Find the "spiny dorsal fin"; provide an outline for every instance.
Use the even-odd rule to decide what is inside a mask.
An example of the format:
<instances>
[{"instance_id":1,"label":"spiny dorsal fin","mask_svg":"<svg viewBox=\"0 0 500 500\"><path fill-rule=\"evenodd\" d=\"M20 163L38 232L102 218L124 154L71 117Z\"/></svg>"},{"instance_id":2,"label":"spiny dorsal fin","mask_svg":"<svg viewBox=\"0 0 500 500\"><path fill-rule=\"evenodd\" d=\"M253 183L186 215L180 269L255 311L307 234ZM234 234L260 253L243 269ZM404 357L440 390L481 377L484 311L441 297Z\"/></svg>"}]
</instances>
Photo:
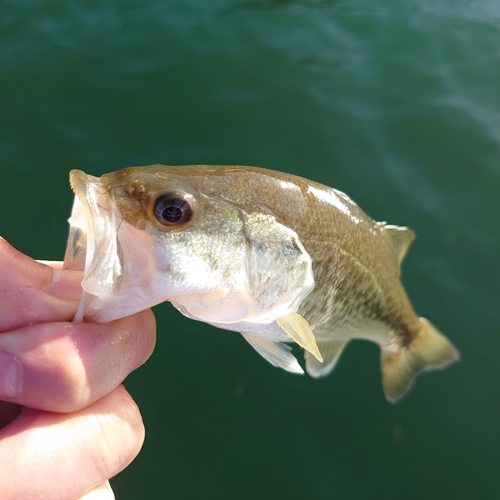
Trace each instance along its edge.
<instances>
[{"instance_id":1,"label":"spiny dorsal fin","mask_svg":"<svg viewBox=\"0 0 500 500\"><path fill-rule=\"evenodd\" d=\"M318 341L317 343L320 351L323 357L324 361L321 363L312 355L309 352L305 351L306 370L311 377L318 378L328 375L334 368L347 342L342 340L331 340L329 341Z\"/></svg>"},{"instance_id":2,"label":"spiny dorsal fin","mask_svg":"<svg viewBox=\"0 0 500 500\"><path fill-rule=\"evenodd\" d=\"M307 320L297 313L293 313L281 317L276 320L276 322L296 343L315 356L319 362L323 362L323 359L317 345L314 334Z\"/></svg>"},{"instance_id":3,"label":"spiny dorsal fin","mask_svg":"<svg viewBox=\"0 0 500 500\"><path fill-rule=\"evenodd\" d=\"M402 261L415 237L415 233L407 227L404 227L392 225L384 225L385 230L386 230L391 238L397 260L399 265L401 265Z\"/></svg>"},{"instance_id":4,"label":"spiny dorsal fin","mask_svg":"<svg viewBox=\"0 0 500 500\"><path fill-rule=\"evenodd\" d=\"M255 350L270 363L274 366L279 367L289 372L294 373L302 374L304 373L296 358L291 352L291 347L284 343L280 342L276 342L266 338L241 332L242 335Z\"/></svg>"}]
</instances>

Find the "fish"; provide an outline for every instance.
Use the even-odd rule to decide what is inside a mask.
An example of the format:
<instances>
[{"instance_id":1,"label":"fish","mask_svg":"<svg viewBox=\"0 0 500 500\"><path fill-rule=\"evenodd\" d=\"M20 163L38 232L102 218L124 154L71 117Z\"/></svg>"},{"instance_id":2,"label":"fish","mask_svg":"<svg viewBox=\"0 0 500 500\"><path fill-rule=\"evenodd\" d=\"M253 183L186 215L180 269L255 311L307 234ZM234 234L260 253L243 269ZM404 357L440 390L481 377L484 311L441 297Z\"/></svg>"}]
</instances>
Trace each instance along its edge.
<instances>
[{"instance_id":1,"label":"fish","mask_svg":"<svg viewBox=\"0 0 500 500\"><path fill-rule=\"evenodd\" d=\"M305 373L290 347L297 343L304 351L305 370L312 378L322 378L331 372L351 339L369 340L379 345L382 386L387 400L394 403L406 393L419 373L444 368L461 358L457 347L427 320L416 314L401 283L401 264L415 236L411 229L375 221L344 193L311 180L290 174L257 167L204 165L172 166L155 165L126 168L96 177L75 169L70 172L70 183L75 195L64 268L84 270L83 293L75 321L108 322L169 300L185 316L240 334L268 363L292 373Z\"/></svg>"}]
</instances>

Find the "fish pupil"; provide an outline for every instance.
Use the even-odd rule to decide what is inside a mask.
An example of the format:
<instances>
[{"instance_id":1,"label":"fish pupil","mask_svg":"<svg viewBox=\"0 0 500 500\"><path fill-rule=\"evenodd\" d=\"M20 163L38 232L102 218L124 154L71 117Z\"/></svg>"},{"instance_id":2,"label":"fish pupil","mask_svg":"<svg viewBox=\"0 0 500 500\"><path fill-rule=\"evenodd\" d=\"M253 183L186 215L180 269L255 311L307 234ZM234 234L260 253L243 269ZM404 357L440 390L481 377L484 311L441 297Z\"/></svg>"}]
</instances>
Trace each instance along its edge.
<instances>
[{"instance_id":1,"label":"fish pupil","mask_svg":"<svg viewBox=\"0 0 500 500\"><path fill-rule=\"evenodd\" d=\"M162 213L162 217L166 220L170 222L176 222L180 220L182 216L182 212L180 208L176 206L172 206L165 208L165 209Z\"/></svg>"}]
</instances>

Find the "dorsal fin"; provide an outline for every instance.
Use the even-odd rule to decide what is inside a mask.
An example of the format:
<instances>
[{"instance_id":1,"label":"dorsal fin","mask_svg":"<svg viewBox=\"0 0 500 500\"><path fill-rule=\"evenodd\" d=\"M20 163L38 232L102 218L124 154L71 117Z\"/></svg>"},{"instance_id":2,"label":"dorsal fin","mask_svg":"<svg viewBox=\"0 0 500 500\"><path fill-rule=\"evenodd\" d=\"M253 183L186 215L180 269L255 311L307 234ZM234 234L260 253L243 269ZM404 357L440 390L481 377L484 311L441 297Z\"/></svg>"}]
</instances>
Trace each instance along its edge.
<instances>
[{"instance_id":1,"label":"dorsal fin","mask_svg":"<svg viewBox=\"0 0 500 500\"><path fill-rule=\"evenodd\" d=\"M411 244L415 238L415 233L407 227L404 227L392 225L384 225L385 230L386 230L391 238L394 249L395 255L400 266Z\"/></svg>"}]
</instances>

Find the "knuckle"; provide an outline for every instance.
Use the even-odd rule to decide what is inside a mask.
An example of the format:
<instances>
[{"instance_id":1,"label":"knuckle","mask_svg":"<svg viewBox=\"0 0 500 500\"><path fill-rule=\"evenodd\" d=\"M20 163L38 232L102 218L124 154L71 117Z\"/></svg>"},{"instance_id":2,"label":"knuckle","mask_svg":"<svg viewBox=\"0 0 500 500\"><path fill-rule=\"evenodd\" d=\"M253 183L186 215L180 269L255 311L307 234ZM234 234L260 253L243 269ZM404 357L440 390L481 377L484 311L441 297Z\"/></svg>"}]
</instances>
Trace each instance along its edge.
<instances>
[{"instance_id":1,"label":"knuckle","mask_svg":"<svg viewBox=\"0 0 500 500\"><path fill-rule=\"evenodd\" d=\"M90 397L90 391L87 381L87 374L84 362L79 350L69 336L62 336L53 341L42 345L37 349L31 352L28 361L33 368L34 374L32 388L46 397L48 403L53 409L63 413L76 411L86 406Z\"/></svg>"}]
</instances>

